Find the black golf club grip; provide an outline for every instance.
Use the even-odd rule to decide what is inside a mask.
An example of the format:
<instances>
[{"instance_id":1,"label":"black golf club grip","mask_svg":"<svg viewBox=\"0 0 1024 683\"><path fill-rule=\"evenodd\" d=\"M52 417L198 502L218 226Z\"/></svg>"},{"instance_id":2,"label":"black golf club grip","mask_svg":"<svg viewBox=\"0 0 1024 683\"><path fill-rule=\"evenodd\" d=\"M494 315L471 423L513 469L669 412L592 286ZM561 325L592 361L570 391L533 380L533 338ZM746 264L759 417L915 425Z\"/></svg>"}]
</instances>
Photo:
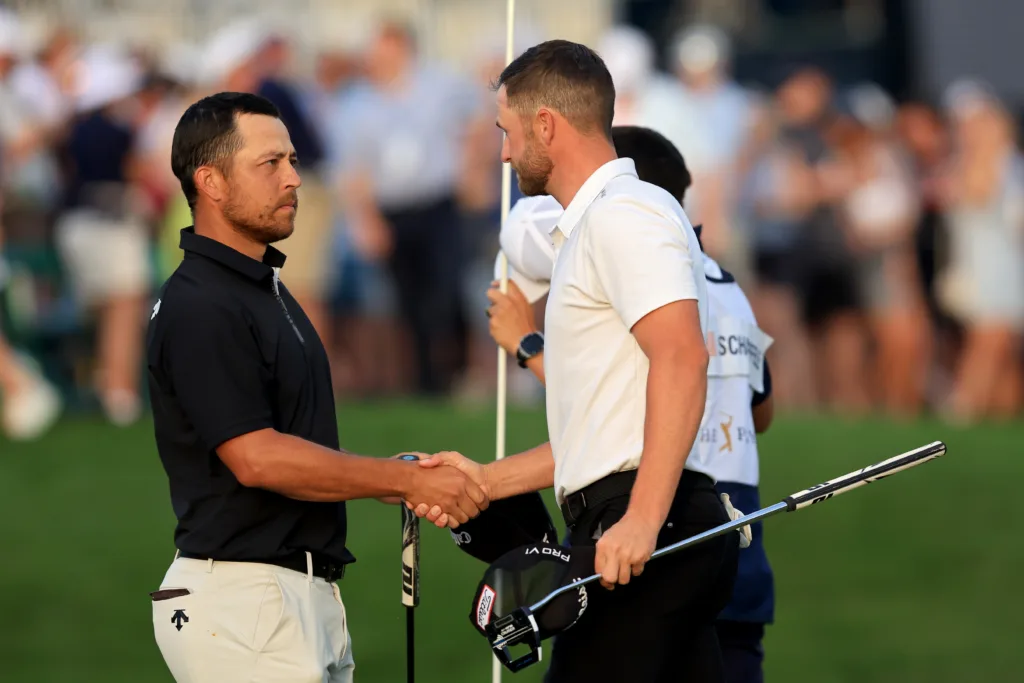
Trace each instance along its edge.
<instances>
[{"instance_id":1,"label":"black golf club grip","mask_svg":"<svg viewBox=\"0 0 1024 683\"><path fill-rule=\"evenodd\" d=\"M408 607L417 607L419 602L419 563L420 535L419 520L414 511L409 510L403 501L401 505L402 515L402 569L403 581L402 604ZM402 454L398 459L405 460L419 460L418 456L410 454Z\"/></svg>"},{"instance_id":2,"label":"black golf club grip","mask_svg":"<svg viewBox=\"0 0 1024 683\"><path fill-rule=\"evenodd\" d=\"M788 511L794 511L826 500L859 487L879 480L946 454L946 446L942 441L937 441L894 457L793 494L785 499Z\"/></svg>"}]
</instances>

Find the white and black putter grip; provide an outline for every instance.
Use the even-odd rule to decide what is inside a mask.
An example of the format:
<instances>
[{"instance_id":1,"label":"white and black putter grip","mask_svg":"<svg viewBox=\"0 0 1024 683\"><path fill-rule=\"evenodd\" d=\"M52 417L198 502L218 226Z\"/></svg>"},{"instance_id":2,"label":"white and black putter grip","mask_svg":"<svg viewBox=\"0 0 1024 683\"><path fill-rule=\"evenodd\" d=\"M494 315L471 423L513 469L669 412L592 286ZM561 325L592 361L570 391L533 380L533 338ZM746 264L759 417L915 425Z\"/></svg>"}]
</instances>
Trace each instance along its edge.
<instances>
[{"instance_id":1,"label":"white and black putter grip","mask_svg":"<svg viewBox=\"0 0 1024 683\"><path fill-rule=\"evenodd\" d=\"M419 561L420 539L419 519L414 512L408 509L403 502L401 506L402 516L402 604L408 607L414 607L418 606L420 594L419 577ZM415 461L419 459L416 455L406 454L399 456L399 459Z\"/></svg>"},{"instance_id":2,"label":"white and black putter grip","mask_svg":"<svg viewBox=\"0 0 1024 683\"><path fill-rule=\"evenodd\" d=\"M937 441L927 445L812 487L789 496L784 500L788 511L794 511L826 500L859 487L879 480L946 454L946 447L944 443Z\"/></svg>"}]
</instances>

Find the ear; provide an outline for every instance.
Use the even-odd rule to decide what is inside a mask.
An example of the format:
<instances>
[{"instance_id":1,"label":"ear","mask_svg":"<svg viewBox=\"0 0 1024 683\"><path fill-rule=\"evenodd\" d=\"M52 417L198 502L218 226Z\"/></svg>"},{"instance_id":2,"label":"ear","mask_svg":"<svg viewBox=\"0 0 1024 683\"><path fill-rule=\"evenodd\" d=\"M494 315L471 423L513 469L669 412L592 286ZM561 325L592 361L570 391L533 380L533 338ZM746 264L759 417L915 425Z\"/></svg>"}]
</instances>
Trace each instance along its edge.
<instances>
[{"instance_id":1,"label":"ear","mask_svg":"<svg viewBox=\"0 0 1024 683\"><path fill-rule=\"evenodd\" d=\"M534 134L541 140L545 146L549 146L554 138L556 122L556 118L553 111L545 107L541 107L536 114L534 121Z\"/></svg>"},{"instance_id":2,"label":"ear","mask_svg":"<svg viewBox=\"0 0 1024 683\"><path fill-rule=\"evenodd\" d=\"M218 203L227 196L225 179L220 171L215 166L202 166L195 171L194 178L194 182L199 194L205 196L213 202Z\"/></svg>"}]
</instances>

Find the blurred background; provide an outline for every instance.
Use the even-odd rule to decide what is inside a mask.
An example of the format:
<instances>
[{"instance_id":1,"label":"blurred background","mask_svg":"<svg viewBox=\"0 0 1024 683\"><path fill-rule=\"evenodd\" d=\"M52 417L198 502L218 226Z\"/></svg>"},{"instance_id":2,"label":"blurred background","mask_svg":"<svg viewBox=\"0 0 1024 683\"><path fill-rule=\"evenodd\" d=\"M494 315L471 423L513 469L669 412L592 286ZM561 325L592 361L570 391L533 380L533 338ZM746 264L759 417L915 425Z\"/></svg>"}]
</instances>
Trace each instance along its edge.
<instances>
[{"instance_id":1,"label":"blurred background","mask_svg":"<svg viewBox=\"0 0 1024 683\"><path fill-rule=\"evenodd\" d=\"M505 0L9 0L0 4L0 507L0 656L15 673L0 680L169 681L151 638L148 598L173 554L171 513L147 415L143 339L155 293L179 261L178 234L191 220L168 160L173 130L184 108L204 94L224 90L259 92L278 104L300 158L303 180L296 233L279 246L289 256L282 278L313 319L331 356L343 445L374 455L455 447L483 461L493 456L496 353L483 316L500 226L500 145L489 84L504 66ZM951 456L911 476L769 527L766 545L778 573L779 619L768 635L767 671L802 681L1015 681L1024 663L1009 635L1019 593L1011 588L1012 567L1024 559L1012 481L1021 474L1024 308L1024 161L1020 149L1024 4L990 0L518 0L514 52L551 37L576 40L599 50L612 72L617 92L616 123L654 127L680 147L695 178L685 207L711 254L738 277L774 344L769 353L780 420L760 441L765 497L781 495L934 440L947 440ZM402 614L398 600L398 511L354 503L353 550L362 565L344 581L382 587L348 592L361 680L398 680ZM438 532L425 550L425 642L423 680L485 680L487 651L463 619L481 571ZM545 440L542 386L510 362L510 452ZM424 300L449 301L442 314L424 316ZM924 517L935 535L901 528Z\"/></svg>"}]
</instances>

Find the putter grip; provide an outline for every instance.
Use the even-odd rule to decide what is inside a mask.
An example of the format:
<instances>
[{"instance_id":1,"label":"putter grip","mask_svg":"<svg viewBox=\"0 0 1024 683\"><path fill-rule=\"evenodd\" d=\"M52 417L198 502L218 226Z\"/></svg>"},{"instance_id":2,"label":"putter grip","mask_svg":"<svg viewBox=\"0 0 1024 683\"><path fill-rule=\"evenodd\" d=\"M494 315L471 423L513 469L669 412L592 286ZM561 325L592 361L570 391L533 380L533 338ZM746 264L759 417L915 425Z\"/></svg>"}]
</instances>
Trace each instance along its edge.
<instances>
[{"instance_id":1,"label":"putter grip","mask_svg":"<svg viewBox=\"0 0 1024 683\"><path fill-rule=\"evenodd\" d=\"M420 538L419 519L414 512L408 509L403 502L401 506L402 516L402 604L408 607L417 607L419 602L419 558ZM407 454L398 457L402 460L419 460L418 456Z\"/></svg>"},{"instance_id":2,"label":"putter grip","mask_svg":"<svg viewBox=\"0 0 1024 683\"><path fill-rule=\"evenodd\" d=\"M826 500L859 487L879 480L946 454L946 447L944 443L937 441L927 445L853 472L793 494L785 499L788 511L794 511Z\"/></svg>"}]
</instances>

